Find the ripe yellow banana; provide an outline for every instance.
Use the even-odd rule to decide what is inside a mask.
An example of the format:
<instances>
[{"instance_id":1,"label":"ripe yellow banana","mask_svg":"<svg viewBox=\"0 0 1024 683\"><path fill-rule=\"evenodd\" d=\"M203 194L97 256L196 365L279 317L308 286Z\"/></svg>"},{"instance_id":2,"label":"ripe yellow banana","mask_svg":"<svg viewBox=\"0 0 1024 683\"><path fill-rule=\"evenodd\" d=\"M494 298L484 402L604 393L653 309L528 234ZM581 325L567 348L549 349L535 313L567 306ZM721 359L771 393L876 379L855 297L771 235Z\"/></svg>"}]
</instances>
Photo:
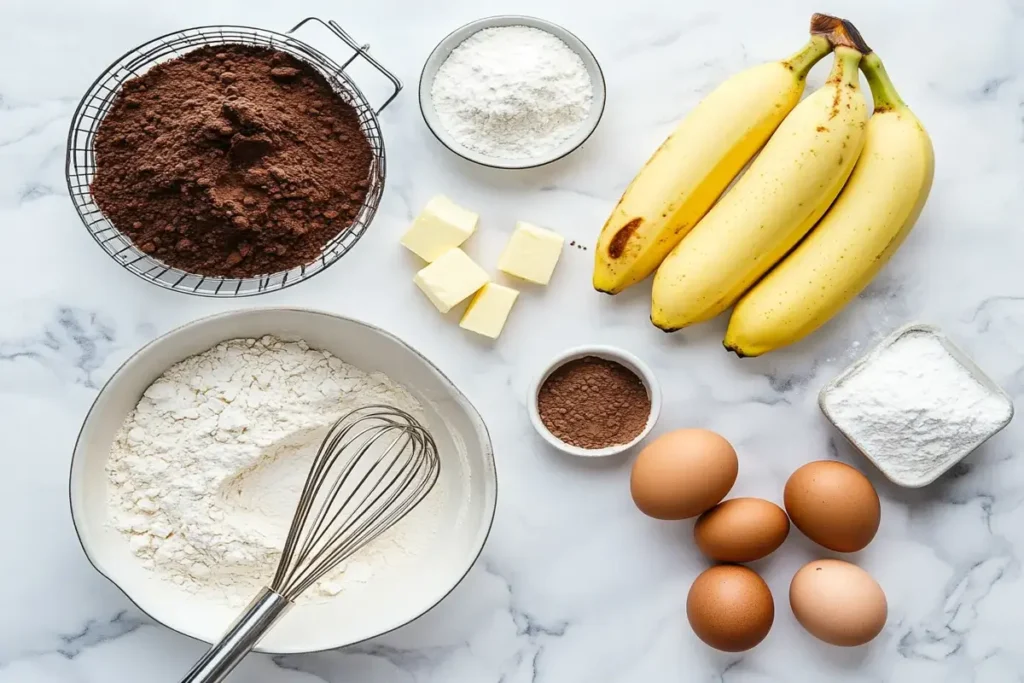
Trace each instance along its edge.
<instances>
[{"instance_id":1,"label":"ripe yellow banana","mask_svg":"<svg viewBox=\"0 0 1024 683\"><path fill-rule=\"evenodd\" d=\"M865 147L853 173L838 199L802 244L738 302L730 321L724 344L741 356L756 356L800 340L818 329L867 286L907 237L922 209L931 188L934 168L933 148L928 133L895 91L880 60L873 52L864 57L861 67L870 85L875 109L867 127Z\"/></svg>"},{"instance_id":2,"label":"ripe yellow banana","mask_svg":"<svg viewBox=\"0 0 1024 683\"><path fill-rule=\"evenodd\" d=\"M733 76L708 95L680 124L648 161L626 190L602 230L595 253L593 284L598 291L615 294L649 276L670 251L704 215L738 173L764 144L801 98L809 69L832 49L824 35L814 35L806 46L787 60L760 65Z\"/></svg>"},{"instance_id":3,"label":"ripe yellow banana","mask_svg":"<svg viewBox=\"0 0 1024 683\"><path fill-rule=\"evenodd\" d=\"M667 332L713 318L731 306L739 297L801 240L828 208L849 177L863 146L868 108L859 86L858 67L862 53L850 47L836 46L834 68L826 84L798 105L787 117L746 172L661 264L654 279L651 321Z\"/></svg>"}]
</instances>

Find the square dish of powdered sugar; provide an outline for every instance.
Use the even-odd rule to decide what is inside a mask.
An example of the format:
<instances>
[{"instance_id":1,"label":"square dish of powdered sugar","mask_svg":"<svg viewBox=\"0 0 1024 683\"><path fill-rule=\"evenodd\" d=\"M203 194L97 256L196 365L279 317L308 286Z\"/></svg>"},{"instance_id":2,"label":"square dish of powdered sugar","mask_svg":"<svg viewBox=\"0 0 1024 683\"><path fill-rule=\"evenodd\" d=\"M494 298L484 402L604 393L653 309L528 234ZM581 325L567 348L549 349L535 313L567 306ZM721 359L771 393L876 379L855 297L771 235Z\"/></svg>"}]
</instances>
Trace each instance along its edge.
<instances>
[{"instance_id":1,"label":"square dish of powdered sugar","mask_svg":"<svg viewBox=\"0 0 1024 683\"><path fill-rule=\"evenodd\" d=\"M1011 398L938 329L927 325L915 324L899 329L821 390L819 404L826 417L870 460L895 484L913 489L931 483L1009 423L1015 413Z\"/></svg>"}]
</instances>

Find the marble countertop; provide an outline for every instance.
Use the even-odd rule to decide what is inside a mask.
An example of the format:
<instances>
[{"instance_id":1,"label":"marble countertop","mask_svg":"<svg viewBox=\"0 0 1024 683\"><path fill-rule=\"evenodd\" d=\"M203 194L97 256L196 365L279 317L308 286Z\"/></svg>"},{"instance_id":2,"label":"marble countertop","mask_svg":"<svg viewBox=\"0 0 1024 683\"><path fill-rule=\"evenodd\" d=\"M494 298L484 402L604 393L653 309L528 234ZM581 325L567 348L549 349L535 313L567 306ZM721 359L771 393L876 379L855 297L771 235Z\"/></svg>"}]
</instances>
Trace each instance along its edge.
<instances>
[{"instance_id":1,"label":"marble countertop","mask_svg":"<svg viewBox=\"0 0 1024 683\"><path fill-rule=\"evenodd\" d=\"M454 593L426 617L390 635L346 650L303 656L251 656L230 680L254 683L370 682L769 681L1018 681L1024 679L1024 461L1015 455L1024 433L1021 419L932 487L911 493L889 485L828 426L816 407L817 390L879 337L910 319L939 324L1016 398L1024 391L1024 282L1021 277L1024 164L1024 4L1016 0L971 3L936 0L925 10L883 0L683 2L634 0L607 12L584 0L300 3L5 0L0 15L0 212L4 251L0 280L0 424L5 468L0 483L0 683L176 681L205 648L148 620L86 562L72 530L65 486L77 429L99 387L135 348L180 324L210 313L252 306L302 304L365 319L410 340L460 385L484 415L494 439L502 488L494 530L481 560ZM741 361L722 351L723 319L669 336L647 323L649 283L613 299L590 289L591 251L568 247L550 288L526 291L499 343L482 343L441 318L411 283L413 261L397 244L398 235L432 194L444 191L484 216L470 251L483 263L494 263L515 219L551 226L588 248L621 190L673 125L715 85L740 68L787 55L801 45L812 10L827 10L852 18L885 61L902 95L929 128L938 156L934 191L914 234L876 282L830 326L806 342L762 359ZM388 186L379 215L355 251L323 275L289 290L249 300L210 301L159 290L114 265L85 232L66 193L63 170L67 127L74 108L91 81L121 53L157 35L188 26L229 22L285 30L308 13L336 18L404 79L407 88L381 118L389 156ZM637 513L628 495L628 458L586 463L556 454L531 432L524 398L531 378L545 360L567 346L589 342L619 344L645 359L661 377L666 401L658 430L700 425L723 433L740 452L741 473L733 493L779 500L788 473L810 459L839 458L869 473L883 498L880 534L855 560L878 579L890 599L885 633L867 647L840 650L815 641L797 625L788 607L787 584L799 565L822 554L795 531L780 552L757 564L776 597L776 624L767 639L751 652L731 655L708 650L689 630L683 609L689 583L706 565L689 540L690 523L658 523ZM610 96L604 120L591 141L567 159L528 173L485 170L456 159L434 140L420 119L415 88L421 64L438 39L465 21L502 11L538 15L563 24L587 42L604 66ZM329 39L312 28L308 39L330 49ZM820 84L828 67L818 65L811 82Z\"/></svg>"}]
</instances>

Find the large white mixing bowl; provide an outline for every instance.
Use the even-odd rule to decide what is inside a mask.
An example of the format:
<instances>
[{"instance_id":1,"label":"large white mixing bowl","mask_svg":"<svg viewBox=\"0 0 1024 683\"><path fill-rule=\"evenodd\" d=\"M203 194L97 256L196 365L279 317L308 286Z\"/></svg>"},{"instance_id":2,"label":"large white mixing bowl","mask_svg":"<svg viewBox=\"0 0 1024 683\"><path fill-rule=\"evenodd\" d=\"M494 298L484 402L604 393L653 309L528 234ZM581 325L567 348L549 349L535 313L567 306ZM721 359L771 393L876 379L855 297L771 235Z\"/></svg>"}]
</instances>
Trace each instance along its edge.
<instances>
[{"instance_id":1,"label":"large white mixing bowl","mask_svg":"<svg viewBox=\"0 0 1024 683\"><path fill-rule=\"evenodd\" d=\"M298 603L261 642L257 650L277 654L307 652L337 648L380 635L416 619L444 598L462 579L478 557L489 533L496 505L496 475L491 444L484 422L468 400L440 371L408 345L376 327L328 313L291 308L263 308L220 314L187 324L146 345L125 362L102 389L85 420L75 448L70 477L71 510L79 538L91 563L150 617L177 631L210 643L218 639L240 610L199 597L143 568L123 536L108 523L106 466L114 436L146 388L172 365L226 340L271 335L286 339L301 339L365 371L381 371L405 386L422 402L440 454L446 503L442 513L442 524L431 548L405 576L390 576L350 595L345 592L327 601Z\"/></svg>"}]
</instances>

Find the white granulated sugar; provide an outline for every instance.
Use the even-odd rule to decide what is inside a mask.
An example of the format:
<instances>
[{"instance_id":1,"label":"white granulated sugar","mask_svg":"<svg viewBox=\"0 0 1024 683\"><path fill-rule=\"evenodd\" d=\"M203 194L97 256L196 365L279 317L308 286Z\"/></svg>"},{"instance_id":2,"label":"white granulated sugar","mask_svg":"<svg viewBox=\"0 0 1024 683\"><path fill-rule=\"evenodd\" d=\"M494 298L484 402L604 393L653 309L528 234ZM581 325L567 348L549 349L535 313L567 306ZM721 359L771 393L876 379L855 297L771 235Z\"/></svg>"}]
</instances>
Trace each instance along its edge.
<instances>
[{"instance_id":1,"label":"white granulated sugar","mask_svg":"<svg viewBox=\"0 0 1024 683\"><path fill-rule=\"evenodd\" d=\"M472 35L452 51L435 76L431 93L434 108L442 124L458 143L484 155L507 159L529 159L549 153L576 133L589 115L593 98L593 85L582 59L560 39L543 30L524 26L509 26L484 29Z\"/></svg>"},{"instance_id":2,"label":"white granulated sugar","mask_svg":"<svg viewBox=\"0 0 1024 683\"><path fill-rule=\"evenodd\" d=\"M874 459L881 469L899 483L913 486L925 482L968 453L1009 418L1013 408L1005 398L984 386L951 354L934 334L924 331L912 331L903 335L826 394L825 405L836 425Z\"/></svg>"},{"instance_id":3,"label":"white granulated sugar","mask_svg":"<svg viewBox=\"0 0 1024 683\"><path fill-rule=\"evenodd\" d=\"M111 524L128 538L131 550L147 568L192 592L207 592L211 599L243 606L272 577L308 468L330 424L351 408L384 402L422 418L422 406L401 386L380 373L368 374L306 344L265 337L231 340L176 364L151 384L116 436L108 463L108 505ZM311 589L312 598L326 598L369 581L381 569L411 563L426 550L439 525L443 492L441 481L411 514Z\"/></svg>"}]
</instances>

